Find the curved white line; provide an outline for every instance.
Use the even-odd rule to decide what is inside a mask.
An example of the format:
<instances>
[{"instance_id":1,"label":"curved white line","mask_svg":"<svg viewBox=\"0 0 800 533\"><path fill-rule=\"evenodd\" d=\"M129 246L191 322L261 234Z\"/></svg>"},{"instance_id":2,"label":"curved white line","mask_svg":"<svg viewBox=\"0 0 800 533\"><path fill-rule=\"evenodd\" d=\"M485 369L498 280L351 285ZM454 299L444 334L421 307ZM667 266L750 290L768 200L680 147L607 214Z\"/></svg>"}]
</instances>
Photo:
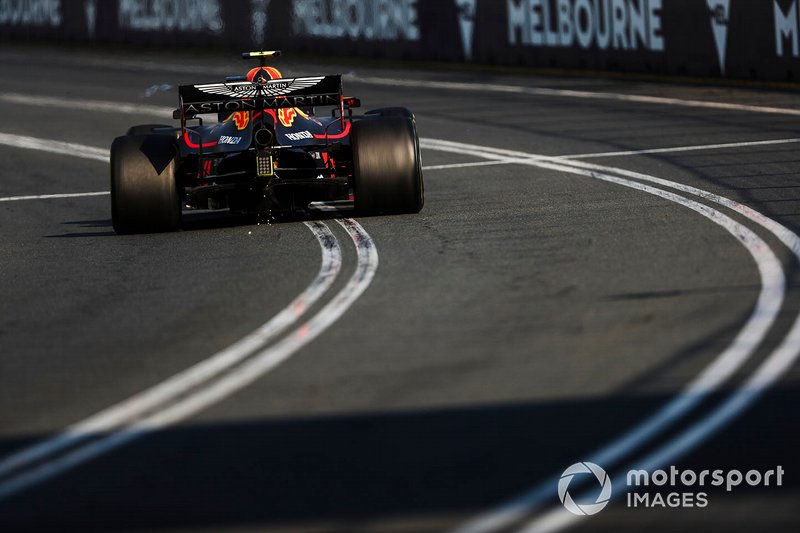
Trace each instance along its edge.
<instances>
[{"instance_id":1,"label":"curved white line","mask_svg":"<svg viewBox=\"0 0 800 533\"><path fill-rule=\"evenodd\" d=\"M636 463L635 468L652 471L686 454L743 412L786 373L800 356L800 316L798 316L784 339L757 368L749 378L712 411ZM779 223L748 207L724 197L686 185L639 173L615 168L613 172L642 180L660 184L697 195L738 212L769 231L791 250L794 256L800 261L800 236ZM576 524L578 517L556 509L548 512L527 524L523 531L527 533L555 532ZM630 468L623 468L614 481L615 486L626 486L625 473ZM582 168L604 168L593 164L579 163Z\"/></svg>"},{"instance_id":2,"label":"curved white line","mask_svg":"<svg viewBox=\"0 0 800 533\"><path fill-rule=\"evenodd\" d=\"M307 226L313 232L321 247L322 261L319 272L305 290L286 307L256 331L222 351L155 386L70 427L60 435L13 454L0 462L0 477L8 477L0 483L0 500L73 467L151 430L175 422L224 397L211 395L205 391L218 382L228 383L227 395L234 392L270 370L287 358L301 346L296 344L280 352L280 357L271 357L272 364L261 367L257 373L251 369L253 360L265 358L265 353L274 353L278 346L286 345L285 341L258 353L249 360L247 368L253 373L243 376L234 368L291 326L316 302L328 291L341 270L341 250L335 236L324 222L308 222ZM342 298L342 292L350 292L343 308L335 311L336 319L369 284L371 277L355 286L350 282L336 297ZM302 326L287 338L294 338L306 326ZM98 436L102 437L80 447L82 442ZM377 266L377 254L373 245L374 263ZM324 308L314 316L316 320L324 312ZM63 452L67 453L49 460L52 456ZM195 409L187 409L186 405L192 405Z\"/></svg>"},{"instance_id":3,"label":"curved white line","mask_svg":"<svg viewBox=\"0 0 800 533\"><path fill-rule=\"evenodd\" d=\"M745 245L756 260L762 280L762 289L752 315L733 343L684 388L682 392L653 416L604 448L590 455L588 460L605 466L620 460L669 425L675 422L721 384L746 361L763 339L776 317L782 303L784 288L783 270L780 263L766 244L750 230L710 207L660 189L598 172L597 169L620 171L586 163L569 162L553 158L509 150L470 145L435 139L424 139L421 145L426 148L479 156L489 159L529 165L582 175L630 187L677 202L696 211L724 227ZM479 516L460 528L460 532L473 532L496 531L521 519L548 498L559 479L555 477L497 508ZM731 200L725 199L725 206L735 206L740 213L763 225L767 217L756 216L752 210ZM659 179L661 185L669 183L673 187L710 199L711 193L697 189L689 190L680 184Z\"/></svg>"},{"instance_id":4,"label":"curved white line","mask_svg":"<svg viewBox=\"0 0 800 533\"><path fill-rule=\"evenodd\" d=\"M12 494L48 479L153 431L184 419L220 401L255 381L277 366L324 331L346 312L366 289L374 277L378 264L377 250L369 234L355 220L338 221L350 235L356 247L358 258L356 269L348 282L336 296L309 320L276 344L263 350L208 385L184 397L165 409L159 410L108 435L75 448L52 460L41 463L0 485L0 500Z\"/></svg>"},{"instance_id":5,"label":"curved white line","mask_svg":"<svg viewBox=\"0 0 800 533\"><path fill-rule=\"evenodd\" d=\"M358 259L356 269L346 285L319 312L280 341L256 354L224 376L203 389L166 410L161 411L143 423L149 427L161 427L187 417L227 397L258 379L284 361L295 352L316 338L344 314L368 287L373 279L378 266L378 257L377 250L371 238L359 223L351 219L336 220L350 235L356 247Z\"/></svg>"}]
</instances>

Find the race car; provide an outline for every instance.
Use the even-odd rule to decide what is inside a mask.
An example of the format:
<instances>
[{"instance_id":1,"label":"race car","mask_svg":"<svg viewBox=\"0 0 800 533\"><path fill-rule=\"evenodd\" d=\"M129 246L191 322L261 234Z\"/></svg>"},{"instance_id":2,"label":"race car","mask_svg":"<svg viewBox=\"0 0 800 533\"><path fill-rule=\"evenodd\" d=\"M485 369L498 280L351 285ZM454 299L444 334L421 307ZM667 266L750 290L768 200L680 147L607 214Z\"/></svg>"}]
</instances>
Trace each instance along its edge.
<instances>
[{"instance_id":1,"label":"race car","mask_svg":"<svg viewBox=\"0 0 800 533\"><path fill-rule=\"evenodd\" d=\"M180 127L152 124L135 126L113 141L110 160L112 221L115 232L122 234L176 231L180 228L183 209L228 209L233 212L277 215L321 211L341 211L361 216L418 213L425 202L419 143L414 115L404 107L381 108L354 116L353 109L360 106L360 100L343 94L341 75L330 75L284 78L276 68L266 65L266 60L280 56L280 50L242 53L243 59L258 59L259 65L243 76L230 76L222 83L183 85L178 87L179 105L172 118L180 121ZM202 115L217 114L217 123L203 124Z\"/></svg>"}]
</instances>

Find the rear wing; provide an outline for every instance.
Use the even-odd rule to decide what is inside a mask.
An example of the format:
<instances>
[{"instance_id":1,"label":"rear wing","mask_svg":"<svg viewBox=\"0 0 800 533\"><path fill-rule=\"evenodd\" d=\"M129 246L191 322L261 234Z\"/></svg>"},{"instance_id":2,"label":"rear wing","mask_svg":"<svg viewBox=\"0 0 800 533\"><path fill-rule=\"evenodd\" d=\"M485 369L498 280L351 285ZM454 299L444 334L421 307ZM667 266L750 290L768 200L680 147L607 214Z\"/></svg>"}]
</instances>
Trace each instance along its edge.
<instances>
[{"instance_id":1,"label":"rear wing","mask_svg":"<svg viewBox=\"0 0 800 533\"><path fill-rule=\"evenodd\" d=\"M183 122L187 118L202 114L225 112L252 111L292 107L335 106L342 107L342 90L341 75L326 75L328 76L288 78L270 80L264 83L255 83L247 81L194 85L179 85L180 107L174 112L174 118L180 118Z\"/></svg>"}]
</instances>

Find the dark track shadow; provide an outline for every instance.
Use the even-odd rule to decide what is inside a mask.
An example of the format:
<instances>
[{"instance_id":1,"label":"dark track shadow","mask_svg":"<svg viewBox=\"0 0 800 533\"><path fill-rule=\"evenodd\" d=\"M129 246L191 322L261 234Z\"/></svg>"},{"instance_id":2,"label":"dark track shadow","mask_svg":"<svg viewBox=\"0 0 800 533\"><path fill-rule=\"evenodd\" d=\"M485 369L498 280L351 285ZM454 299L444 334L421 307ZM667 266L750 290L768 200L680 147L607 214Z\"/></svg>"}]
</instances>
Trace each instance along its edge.
<instances>
[{"instance_id":1,"label":"dark track shadow","mask_svg":"<svg viewBox=\"0 0 800 533\"><path fill-rule=\"evenodd\" d=\"M312 523L315 531L376 531L378 525L395 524L393 531L430 531L444 528L411 526L407 518L444 516L456 522L512 497L544 480L550 479L633 425L669 399L667 395L606 396L523 403L361 414L344 414L185 425L158 431L0 504L0 528L4 531L123 531L160 529L226 531L241 527L304 531ZM800 469L796 451L800 441L796 420L800 410L800 391L796 386L771 393L748 414L690 456L672 463L700 468L774 468L777 462L789 472ZM6 453L39 438L38 434L0 441L0 450ZM690 510L690 520L712 520L725 506ZM788 476L783 486L765 494L798 494L799 476ZM734 531L750 531L765 518L756 514ZM675 531L675 522L654 523L654 530ZM713 493L718 502L726 500L724 489ZM794 513L781 519L797 524L800 519ZM555 484L548 504L558 505Z\"/></svg>"},{"instance_id":2,"label":"dark track shadow","mask_svg":"<svg viewBox=\"0 0 800 533\"><path fill-rule=\"evenodd\" d=\"M347 213L299 212L277 216L272 216L261 214L234 214L227 211L184 211L181 223L181 231L203 231L262 224L269 224L273 225L312 220L327 220L353 215ZM112 228L111 218L102 220L70 221L63 222L60 224L77 226L88 229L101 228L108 228L110 231L98 231L72 232L61 234L43 236L47 238L85 238L112 237L117 235Z\"/></svg>"},{"instance_id":3,"label":"dark track shadow","mask_svg":"<svg viewBox=\"0 0 800 533\"><path fill-rule=\"evenodd\" d=\"M110 218L106 219L89 220L71 221L67 221L60 223L63 225L75 225L87 228L96 227L111 227L112 223L111 219Z\"/></svg>"},{"instance_id":4,"label":"dark track shadow","mask_svg":"<svg viewBox=\"0 0 800 533\"><path fill-rule=\"evenodd\" d=\"M109 237L117 235L112 231L106 231L104 232L91 232L69 233L62 234L56 235L47 235L43 237L47 238L86 238Z\"/></svg>"}]
</instances>

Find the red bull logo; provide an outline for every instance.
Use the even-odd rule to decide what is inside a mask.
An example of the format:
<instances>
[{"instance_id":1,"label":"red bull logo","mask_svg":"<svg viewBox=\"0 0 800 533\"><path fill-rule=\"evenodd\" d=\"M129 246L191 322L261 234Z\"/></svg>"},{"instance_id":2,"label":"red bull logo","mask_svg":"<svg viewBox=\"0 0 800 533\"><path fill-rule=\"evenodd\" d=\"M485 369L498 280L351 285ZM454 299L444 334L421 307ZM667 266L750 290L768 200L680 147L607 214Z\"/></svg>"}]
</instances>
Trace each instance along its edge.
<instances>
[{"instance_id":1,"label":"red bull logo","mask_svg":"<svg viewBox=\"0 0 800 533\"><path fill-rule=\"evenodd\" d=\"M244 111L246 112L237 112L233 114L233 119L238 130L242 130L246 128L249 122L250 118L250 112Z\"/></svg>"},{"instance_id":2,"label":"red bull logo","mask_svg":"<svg viewBox=\"0 0 800 533\"><path fill-rule=\"evenodd\" d=\"M287 127L291 127L297 114L296 108L282 108L278 110L278 117L280 121L283 126Z\"/></svg>"}]
</instances>

